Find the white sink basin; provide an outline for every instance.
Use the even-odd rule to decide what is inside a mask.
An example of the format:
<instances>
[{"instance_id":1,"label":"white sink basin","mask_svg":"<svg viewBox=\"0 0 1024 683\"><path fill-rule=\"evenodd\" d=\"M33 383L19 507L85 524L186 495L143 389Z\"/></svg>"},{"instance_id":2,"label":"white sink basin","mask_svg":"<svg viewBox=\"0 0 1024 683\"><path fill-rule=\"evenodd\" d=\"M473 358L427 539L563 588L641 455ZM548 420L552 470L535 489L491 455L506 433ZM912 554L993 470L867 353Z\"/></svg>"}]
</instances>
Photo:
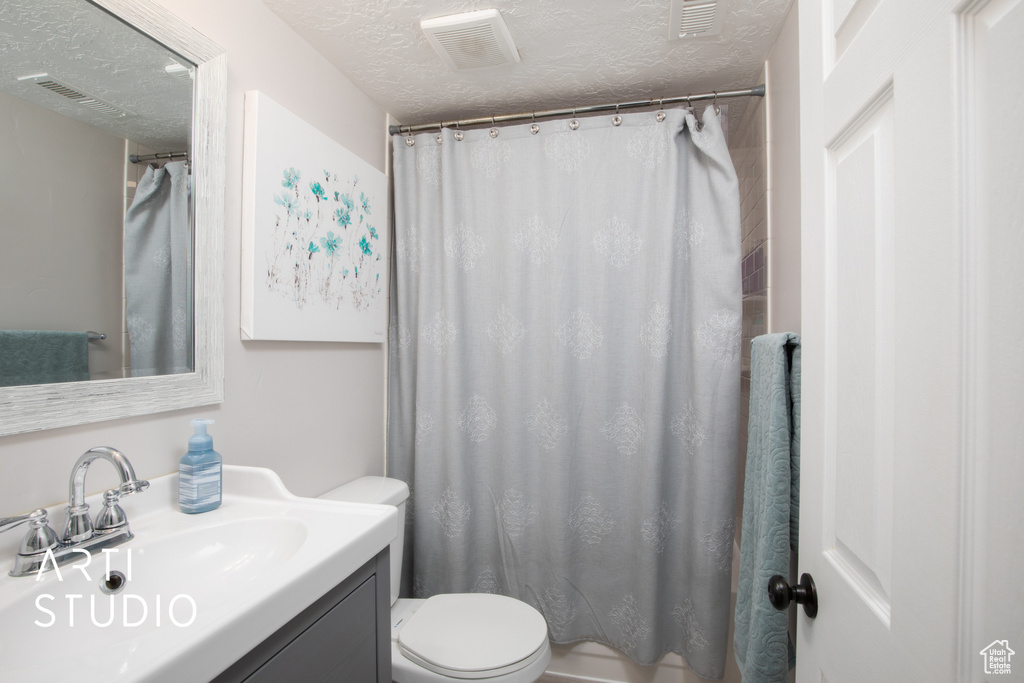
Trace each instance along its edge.
<instances>
[{"instance_id":1,"label":"white sink basin","mask_svg":"<svg viewBox=\"0 0 1024 683\"><path fill-rule=\"evenodd\" d=\"M13 543L0 547L0 644L0 681L205 681L219 673L385 548L397 534L396 508L300 498L289 493L272 470L228 466L224 467L224 500L219 509L198 515L182 515L176 506L177 474L153 479L150 490L121 500L136 538L109 553L110 569L126 575L123 589L111 596L102 591L108 557L98 552L82 570L66 566L37 576L15 578L5 575L13 558ZM58 527L65 515L60 507L50 509L51 524ZM87 500L94 512L101 504L97 495ZM19 537L19 529L4 535Z\"/></svg>"}]
</instances>

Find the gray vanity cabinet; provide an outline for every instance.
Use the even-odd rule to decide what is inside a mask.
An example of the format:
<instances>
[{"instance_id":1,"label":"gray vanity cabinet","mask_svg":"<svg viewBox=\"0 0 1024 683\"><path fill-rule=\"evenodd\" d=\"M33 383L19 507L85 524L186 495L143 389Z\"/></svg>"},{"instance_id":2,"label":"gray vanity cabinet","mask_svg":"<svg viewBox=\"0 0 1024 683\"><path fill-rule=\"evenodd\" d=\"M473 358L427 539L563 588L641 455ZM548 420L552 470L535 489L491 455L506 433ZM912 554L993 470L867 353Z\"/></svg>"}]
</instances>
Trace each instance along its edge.
<instances>
[{"instance_id":1,"label":"gray vanity cabinet","mask_svg":"<svg viewBox=\"0 0 1024 683\"><path fill-rule=\"evenodd\" d=\"M391 681L389 552L387 548L214 679L212 683L281 683L293 681L307 683L356 683L373 682L386 683Z\"/></svg>"}]
</instances>

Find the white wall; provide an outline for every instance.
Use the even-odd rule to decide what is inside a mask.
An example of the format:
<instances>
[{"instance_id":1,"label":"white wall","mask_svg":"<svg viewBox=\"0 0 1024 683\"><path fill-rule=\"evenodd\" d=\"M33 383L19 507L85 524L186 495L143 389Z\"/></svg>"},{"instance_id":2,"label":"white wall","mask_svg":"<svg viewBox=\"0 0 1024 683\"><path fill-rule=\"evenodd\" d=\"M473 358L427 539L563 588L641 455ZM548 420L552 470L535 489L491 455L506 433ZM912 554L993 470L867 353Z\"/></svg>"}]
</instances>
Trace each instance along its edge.
<instances>
[{"instance_id":1,"label":"white wall","mask_svg":"<svg viewBox=\"0 0 1024 683\"><path fill-rule=\"evenodd\" d=\"M770 89L766 99L767 113L767 141L769 152L768 188L769 208L769 298L768 332L800 331L801 289L800 267L801 245L799 117L799 70L797 6L795 2L765 65Z\"/></svg>"},{"instance_id":2,"label":"white wall","mask_svg":"<svg viewBox=\"0 0 1024 683\"><path fill-rule=\"evenodd\" d=\"M92 330L108 334L108 340L89 343L89 368L92 379L121 377L122 278L124 139L6 93L0 95L0 203L3 208L2 229L4 246L0 250L0 327L7 329L50 330L81 332Z\"/></svg>"},{"instance_id":3,"label":"white wall","mask_svg":"<svg viewBox=\"0 0 1024 683\"><path fill-rule=\"evenodd\" d=\"M131 459L140 477L151 477L175 471L189 435L188 420L202 415L216 420L210 431L226 463L265 466L275 468L294 493L314 496L357 476L383 473L385 416L384 409L385 354L382 345L263 342L240 342L239 307L243 92L257 88L379 169L385 170L385 113L311 47L289 29L258 0L156 0L226 49L228 68L228 98L225 275L225 401L221 405L29 434L0 437L0 517L65 500L72 463L87 448L102 444L122 449ZM102 464L91 468L87 487L90 493L108 488L117 480Z\"/></svg>"},{"instance_id":4,"label":"white wall","mask_svg":"<svg viewBox=\"0 0 1024 683\"><path fill-rule=\"evenodd\" d=\"M768 332L801 332L801 222L799 80L798 9L794 2L766 64L770 93L767 99L767 142L769 153L769 261ZM795 636L797 625L797 612L793 608L790 612L790 633ZM798 562L794 555L791 564L791 582L795 581L798 571ZM795 671L790 671L790 680L794 680Z\"/></svg>"}]
</instances>

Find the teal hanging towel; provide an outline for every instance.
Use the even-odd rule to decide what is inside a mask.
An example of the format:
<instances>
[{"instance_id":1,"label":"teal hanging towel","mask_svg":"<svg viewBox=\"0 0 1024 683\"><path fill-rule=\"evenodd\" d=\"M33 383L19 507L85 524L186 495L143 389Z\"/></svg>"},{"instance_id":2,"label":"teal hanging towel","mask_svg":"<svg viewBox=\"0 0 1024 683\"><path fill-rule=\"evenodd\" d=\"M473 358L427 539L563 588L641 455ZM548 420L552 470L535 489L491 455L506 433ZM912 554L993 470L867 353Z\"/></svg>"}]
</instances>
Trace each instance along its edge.
<instances>
[{"instance_id":1,"label":"teal hanging towel","mask_svg":"<svg viewBox=\"0 0 1024 683\"><path fill-rule=\"evenodd\" d=\"M785 683L789 671L795 664L795 654L788 632L788 612L776 610L769 602L767 587L771 575L790 576L790 553L796 551L799 510L800 375L800 337L792 332L758 336L752 340L750 402L743 506L739 580L735 616L734 652L745 683Z\"/></svg>"},{"instance_id":2,"label":"teal hanging towel","mask_svg":"<svg viewBox=\"0 0 1024 683\"><path fill-rule=\"evenodd\" d=\"M0 330L0 386L16 386L89 380L88 351L88 335L84 332L43 331L25 330Z\"/></svg>"}]
</instances>

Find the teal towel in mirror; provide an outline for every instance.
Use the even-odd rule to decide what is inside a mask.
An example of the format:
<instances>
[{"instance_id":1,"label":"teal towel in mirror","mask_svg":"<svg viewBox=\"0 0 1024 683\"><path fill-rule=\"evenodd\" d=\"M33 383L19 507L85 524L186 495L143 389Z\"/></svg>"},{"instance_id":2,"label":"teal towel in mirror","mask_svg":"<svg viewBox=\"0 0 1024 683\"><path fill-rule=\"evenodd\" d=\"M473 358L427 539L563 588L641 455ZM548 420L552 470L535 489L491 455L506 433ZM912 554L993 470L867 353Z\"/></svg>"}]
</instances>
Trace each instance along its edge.
<instances>
[{"instance_id":1,"label":"teal towel in mirror","mask_svg":"<svg viewBox=\"0 0 1024 683\"><path fill-rule=\"evenodd\" d=\"M739 576L735 614L734 651L744 683L784 683L795 660L788 632L788 612L776 610L769 602L767 588L770 577L777 574L790 578L790 553L797 550L797 529L799 510L800 378L800 337L792 332L757 336L752 340L749 418L743 504Z\"/></svg>"},{"instance_id":2,"label":"teal towel in mirror","mask_svg":"<svg viewBox=\"0 0 1024 683\"><path fill-rule=\"evenodd\" d=\"M27 330L0 330L0 386L12 386L89 380L88 351L88 335L84 332L38 331Z\"/></svg>"}]
</instances>

